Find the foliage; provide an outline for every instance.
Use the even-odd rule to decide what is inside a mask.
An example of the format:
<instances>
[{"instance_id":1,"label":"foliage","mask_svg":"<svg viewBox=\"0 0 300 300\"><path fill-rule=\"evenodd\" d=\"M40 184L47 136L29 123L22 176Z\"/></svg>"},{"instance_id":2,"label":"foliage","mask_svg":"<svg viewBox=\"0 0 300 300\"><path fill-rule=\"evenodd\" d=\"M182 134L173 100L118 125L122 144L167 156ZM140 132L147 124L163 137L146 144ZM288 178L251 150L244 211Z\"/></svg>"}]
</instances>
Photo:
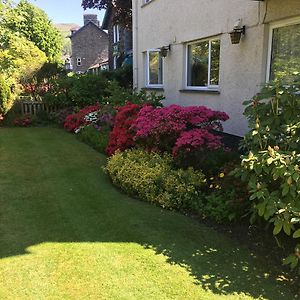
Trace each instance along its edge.
<instances>
[{"instance_id":1,"label":"foliage","mask_svg":"<svg viewBox=\"0 0 300 300\"><path fill-rule=\"evenodd\" d=\"M164 99L164 96L156 94L155 92L149 93L143 90L139 91L129 89L121 86L115 81L109 81L106 91L109 96L105 98L105 102L115 106L122 106L129 102L135 104L149 104L155 107L161 107L162 105L161 101Z\"/></svg>"},{"instance_id":2,"label":"foliage","mask_svg":"<svg viewBox=\"0 0 300 300\"><path fill-rule=\"evenodd\" d=\"M113 70L106 70L102 72L103 76L105 76L109 81L113 81L117 82L120 87L128 89L132 89L133 83L133 71L132 66L128 66L120 68Z\"/></svg>"},{"instance_id":3,"label":"foliage","mask_svg":"<svg viewBox=\"0 0 300 300\"><path fill-rule=\"evenodd\" d=\"M113 11L113 22L116 23L120 23L124 26L129 27L131 27L132 23L132 5L131 0L82 0L82 5L84 9L90 9L94 8L99 10L103 9L107 10L108 9Z\"/></svg>"},{"instance_id":4,"label":"foliage","mask_svg":"<svg viewBox=\"0 0 300 300\"><path fill-rule=\"evenodd\" d=\"M219 170L219 172L213 176L209 178L208 185L209 189L204 201L201 209L204 216L211 218L219 222L238 220L249 213L250 209L250 204L248 199L249 195L246 184L241 181L240 179L233 176L232 171L236 169L239 161L233 161L228 159Z\"/></svg>"},{"instance_id":5,"label":"foliage","mask_svg":"<svg viewBox=\"0 0 300 300\"><path fill-rule=\"evenodd\" d=\"M163 207L171 209L189 208L198 206L200 191L205 183L205 176L199 171L195 171L191 168L185 170L181 169L175 170L172 166L172 157L167 154L161 155L137 149L133 150L128 150L124 152L117 152L109 159L106 169L114 184L121 188L128 193L150 202L155 203Z\"/></svg>"},{"instance_id":6,"label":"foliage","mask_svg":"<svg viewBox=\"0 0 300 300\"><path fill-rule=\"evenodd\" d=\"M110 133L108 146L106 151L108 155L112 155L118 150L123 151L133 146L134 142L134 133L131 128L134 122L137 117L138 113L142 106L137 104L128 103L121 107L117 108L117 113L115 119L115 123L112 132Z\"/></svg>"},{"instance_id":7,"label":"foliage","mask_svg":"<svg viewBox=\"0 0 300 300\"><path fill-rule=\"evenodd\" d=\"M55 61L59 60L61 55L62 49L62 38L58 30L54 26L44 11L25 0L21 0L18 4L14 10L15 18L6 19L6 26L14 32L18 32L28 40L34 43L40 50L46 54L47 58L51 61Z\"/></svg>"},{"instance_id":8,"label":"foliage","mask_svg":"<svg viewBox=\"0 0 300 300\"><path fill-rule=\"evenodd\" d=\"M41 100L44 96L52 87L51 82L58 78L58 77L66 73L60 64L56 63L58 62L52 63L46 62L43 66L34 73L32 77L24 81L23 86L23 93L26 95L30 95L33 99L37 100Z\"/></svg>"},{"instance_id":9,"label":"foliage","mask_svg":"<svg viewBox=\"0 0 300 300\"><path fill-rule=\"evenodd\" d=\"M257 94L252 100L243 103L247 106L244 114L247 118L251 129L245 137L244 147L251 151L266 150L269 146L273 147L278 145L281 150L300 150L300 123L299 119L300 101L300 87L298 82L291 85L284 85L279 82L267 84L262 90L261 93Z\"/></svg>"},{"instance_id":10,"label":"foliage","mask_svg":"<svg viewBox=\"0 0 300 300\"><path fill-rule=\"evenodd\" d=\"M75 112L73 107L66 107L68 108L61 109L57 111L50 114L50 117L54 122L60 126L63 126L65 122L67 116L70 115L74 114Z\"/></svg>"},{"instance_id":11,"label":"foliage","mask_svg":"<svg viewBox=\"0 0 300 300\"><path fill-rule=\"evenodd\" d=\"M12 102L12 98L11 91L10 87L7 82L2 75L1 77L0 75L0 117L2 114L6 114L9 109L11 106Z\"/></svg>"},{"instance_id":12,"label":"foliage","mask_svg":"<svg viewBox=\"0 0 300 300\"><path fill-rule=\"evenodd\" d=\"M81 141L89 145L96 150L102 153L105 153L108 142L109 136L110 128L106 127L97 128L92 124L86 126L81 130L80 131L77 136Z\"/></svg>"},{"instance_id":13,"label":"foliage","mask_svg":"<svg viewBox=\"0 0 300 300\"><path fill-rule=\"evenodd\" d=\"M222 130L222 126L221 121L226 121L229 117L224 113L212 110L203 106L182 107L177 105L172 105L164 108L155 108L151 106L144 106L139 113L137 118L132 127L136 132L134 139L136 143L150 149L155 149L161 151L173 152L174 157L180 151L190 152L191 150L208 148L213 149L219 148L221 145L219 137L209 131L213 129Z\"/></svg>"},{"instance_id":14,"label":"foliage","mask_svg":"<svg viewBox=\"0 0 300 300\"><path fill-rule=\"evenodd\" d=\"M82 108L88 105L93 105L97 103L105 103L105 98L109 95L106 88L108 83L106 79L103 76L90 74L78 75L73 74L68 76L63 75L51 81L50 82L51 87L49 91L44 96L45 101L51 105L56 106L61 108L70 107L78 107Z\"/></svg>"},{"instance_id":15,"label":"foliage","mask_svg":"<svg viewBox=\"0 0 300 300\"><path fill-rule=\"evenodd\" d=\"M201 208L201 214L202 214L206 217L210 218L214 220L218 223L222 223L228 221L232 221L235 217L234 211L232 207L229 199L233 199L236 195L233 189L230 191L216 191L212 193L205 196L205 203Z\"/></svg>"},{"instance_id":16,"label":"foliage","mask_svg":"<svg viewBox=\"0 0 300 300\"><path fill-rule=\"evenodd\" d=\"M274 235L278 234L282 231L289 236L293 236L299 242L294 254L287 259L285 263L290 263L292 267L296 266L300 258L299 246L300 230L300 171L299 134L300 124L299 120L300 110L299 84L289 85L291 86L282 85L279 82L267 85L260 93L250 101L245 103L248 106L244 112L250 122L251 129L245 138L245 146L249 151L248 155L243 155L241 169L235 173L248 183L253 210L253 219L258 216L263 218L274 226Z\"/></svg>"}]
</instances>

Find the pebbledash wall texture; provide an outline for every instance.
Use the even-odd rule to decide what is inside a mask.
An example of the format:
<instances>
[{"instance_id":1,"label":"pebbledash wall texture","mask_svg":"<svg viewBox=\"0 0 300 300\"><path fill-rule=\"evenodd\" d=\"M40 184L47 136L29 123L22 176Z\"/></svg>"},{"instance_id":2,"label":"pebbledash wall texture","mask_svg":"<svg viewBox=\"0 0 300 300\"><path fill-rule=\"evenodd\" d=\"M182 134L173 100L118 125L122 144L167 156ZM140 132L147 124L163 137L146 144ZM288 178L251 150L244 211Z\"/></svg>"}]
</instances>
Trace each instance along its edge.
<instances>
[{"instance_id":1,"label":"pebbledash wall texture","mask_svg":"<svg viewBox=\"0 0 300 300\"><path fill-rule=\"evenodd\" d=\"M266 81L273 79L280 72L279 68L283 69L291 63L300 63L300 52L293 51L293 45L300 45L300 0L267 0L263 1L239 0L133 0L133 38L134 60L134 86L138 88L163 92L166 97L165 105L176 103L184 106L197 105L204 105L216 110L223 111L230 115L230 120L226 122L224 128L226 132L237 135L242 135L248 130L247 121L243 115L244 108L242 103L258 92ZM245 34L241 39L239 44L232 44L229 33L233 30L234 26L242 28L245 24L246 28ZM162 58L161 47L165 47L166 57ZM283 63L279 66L280 58Z\"/></svg>"},{"instance_id":2,"label":"pebbledash wall texture","mask_svg":"<svg viewBox=\"0 0 300 300\"><path fill-rule=\"evenodd\" d=\"M84 16L84 26L77 30L72 32L70 37L72 44L72 55L71 57L72 61L73 71L83 73L89 69L97 64L100 64L108 61L108 36L106 32L102 30L99 26L99 22L97 19L97 15L88 14Z\"/></svg>"}]
</instances>

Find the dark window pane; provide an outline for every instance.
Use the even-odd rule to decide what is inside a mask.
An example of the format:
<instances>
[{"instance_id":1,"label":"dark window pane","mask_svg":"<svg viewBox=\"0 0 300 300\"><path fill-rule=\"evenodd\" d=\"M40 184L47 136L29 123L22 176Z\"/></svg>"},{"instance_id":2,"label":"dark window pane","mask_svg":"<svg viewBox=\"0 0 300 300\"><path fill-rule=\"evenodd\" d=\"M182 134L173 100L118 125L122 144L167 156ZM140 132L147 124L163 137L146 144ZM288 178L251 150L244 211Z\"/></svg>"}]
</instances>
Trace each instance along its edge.
<instances>
[{"instance_id":1,"label":"dark window pane","mask_svg":"<svg viewBox=\"0 0 300 300\"><path fill-rule=\"evenodd\" d=\"M188 46L188 76L187 85L190 86L207 86L208 84L208 68L209 46L209 42L207 41L208 42L203 42L195 44Z\"/></svg>"},{"instance_id":2,"label":"dark window pane","mask_svg":"<svg viewBox=\"0 0 300 300\"><path fill-rule=\"evenodd\" d=\"M211 61L210 80L210 85L218 85L219 83L219 73L220 55L220 40L215 40L211 42Z\"/></svg>"},{"instance_id":3,"label":"dark window pane","mask_svg":"<svg viewBox=\"0 0 300 300\"><path fill-rule=\"evenodd\" d=\"M292 81L294 72L300 72L300 24L299 24L277 28L273 30L272 51L271 56L272 54L271 65L270 80L280 79L287 83Z\"/></svg>"}]
</instances>

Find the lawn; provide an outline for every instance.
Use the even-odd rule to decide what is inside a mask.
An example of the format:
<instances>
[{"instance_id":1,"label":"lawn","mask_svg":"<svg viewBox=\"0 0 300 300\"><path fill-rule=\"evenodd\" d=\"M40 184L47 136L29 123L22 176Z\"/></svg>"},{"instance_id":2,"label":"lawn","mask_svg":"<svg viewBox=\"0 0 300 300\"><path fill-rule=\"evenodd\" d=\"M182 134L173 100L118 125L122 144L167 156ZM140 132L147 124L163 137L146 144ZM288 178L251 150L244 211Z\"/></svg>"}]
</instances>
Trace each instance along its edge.
<instances>
[{"instance_id":1,"label":"lawn","mask_svg":"<svg viewBox=\"0 0 300 300\"><path fill-rule=\"evenodd\" d=\"M293 299L292 290L275 269L248 249L208 227L177 213L163 210L140 201L129 198L113 187L101 168L105 164L106 158L79 141L73 136L58 129L46 128L38 128L20 129L10 128L0 130L0 299L173 299L217 299Z\"/></svg>"}]
</instances>

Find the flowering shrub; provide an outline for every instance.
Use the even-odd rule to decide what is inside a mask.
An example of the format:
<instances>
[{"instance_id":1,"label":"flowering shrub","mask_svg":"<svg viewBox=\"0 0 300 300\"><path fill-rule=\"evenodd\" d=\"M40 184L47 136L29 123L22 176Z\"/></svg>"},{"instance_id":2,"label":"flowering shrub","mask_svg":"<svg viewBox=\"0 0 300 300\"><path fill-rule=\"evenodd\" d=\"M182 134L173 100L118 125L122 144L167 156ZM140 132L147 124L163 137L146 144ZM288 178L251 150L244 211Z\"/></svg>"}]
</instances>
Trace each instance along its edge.
<instances>
[{"instance_id":1,"label":"flowering shrub","mask_svg":"<svg viewBox=\"0 0 300 300\"><path fill-rule=\"evenodd\" d=\"M177 170L172 167L172 157L168 154L160 155L156 153L146 151L139 149L135 149L122 152L116 152L108 161L106 169L114 184L122 189L129 194L136 196L147 201L152 202L169 209L174 208L194 209L201 205L201 199L199 196L205 184L205 177L200 171L196 171L191 168L186 170L180 169Z\"/></svg>"},{"instance_id":2,"label":"flowering shrub","mask_svg":"<svg viewBox=\"0 0 300 300\"><path fill-rule=\"evenodd\" d=\"M203 106L182 107L177 105L172 105L164 108L154 108L150 106L146 106L141 109L132 127L136 132L134 139L136 143L151 149L156 149L163 151L173 152L174 155L181 149L191 150L195 148L217 148L221 146L220 138L209 131L212 130L223 130L221 121L225 121L229 118L227 114L222 112L214 111ZM194 144L188 146L188 141Z\"/></svg>"},{"instance_id":3,"label":"flowering shrub","mask_svg":"<svg viewBox=\"0 0 300 300\"><path fill-rule=\"evenodd\" d=\"M108 155L112 155L118 150L123 151L133 146L134 142L134 137L135 133L132 129L132 125L137 117L138 113L141 108L141 105L134 104L130 103L125 104L127 105L117 108L117 113L115 119L115 123L113 129L110 134L109 138L109 142L106 151Z\"/></svg>"},{"instance_id":4,"label":"flowering shrub","mask_svg":"<svg viewBox=\"0 0 300 300\"><path fill-rule=\"evenodd\" d=\"M296 248L295 253L288 257L285 262L295 268L300 260L300 145L300 124L299 120L300 110L300 85L296 84L289 86L276 83L267 85L262 91L251 100L244 103L247 107L245 113L249 121L251 128L250 132L246 135L244 146L249 150L247 154L242 157L242 161L241 168L235 172L240 178L248 184L249 194L249 199L252 205L253 211L252 219L262 217L274 226L273 234L276 235L283 231L286 235L291 236L295 239Z\"/></svg>"},{"instance_id":5,"label":"flowering shrub","mask_svg":"<svg viewBox=\"0 0 300 300\"><path fill-rule=\"evenodd\" d=\"M15 126L23 127L27 127L32 124L32 117L29 115L25 115L19 118L16 118L13 122Z\"/></svg>"},{"instance_id":6,"label":"flowering shrub","mask_svg":"<svg viewBox=\"0 0 300 300\"><path fill-rule=\"evenodd\" d=\"M190 152L196 149L202 148L206 147L209 150L215 150L221 147L222 146L221 137L208 131L208 129L200 129L196 128L189 131L182 132L178 139L177 140L174 148L173 149L173 155L175 156L181 151L189 153Z\"/></svg>"},{"instance_id":7,"label":"flowering shrub","mask_svg":"<svg viewBox=\"0 0 300 300\"><path fill-rule=\"evenodd\" d=\"M73 114L67 116L65 120L64 127L67 131L72 132L77 132L80 127L91 123L87 118L85 117L91 113L98 112L96 111L100 110L100 104L95 104L97 105L89 106L88 106L82 109L77 113Z\"/></svg>"}]
</instances>

